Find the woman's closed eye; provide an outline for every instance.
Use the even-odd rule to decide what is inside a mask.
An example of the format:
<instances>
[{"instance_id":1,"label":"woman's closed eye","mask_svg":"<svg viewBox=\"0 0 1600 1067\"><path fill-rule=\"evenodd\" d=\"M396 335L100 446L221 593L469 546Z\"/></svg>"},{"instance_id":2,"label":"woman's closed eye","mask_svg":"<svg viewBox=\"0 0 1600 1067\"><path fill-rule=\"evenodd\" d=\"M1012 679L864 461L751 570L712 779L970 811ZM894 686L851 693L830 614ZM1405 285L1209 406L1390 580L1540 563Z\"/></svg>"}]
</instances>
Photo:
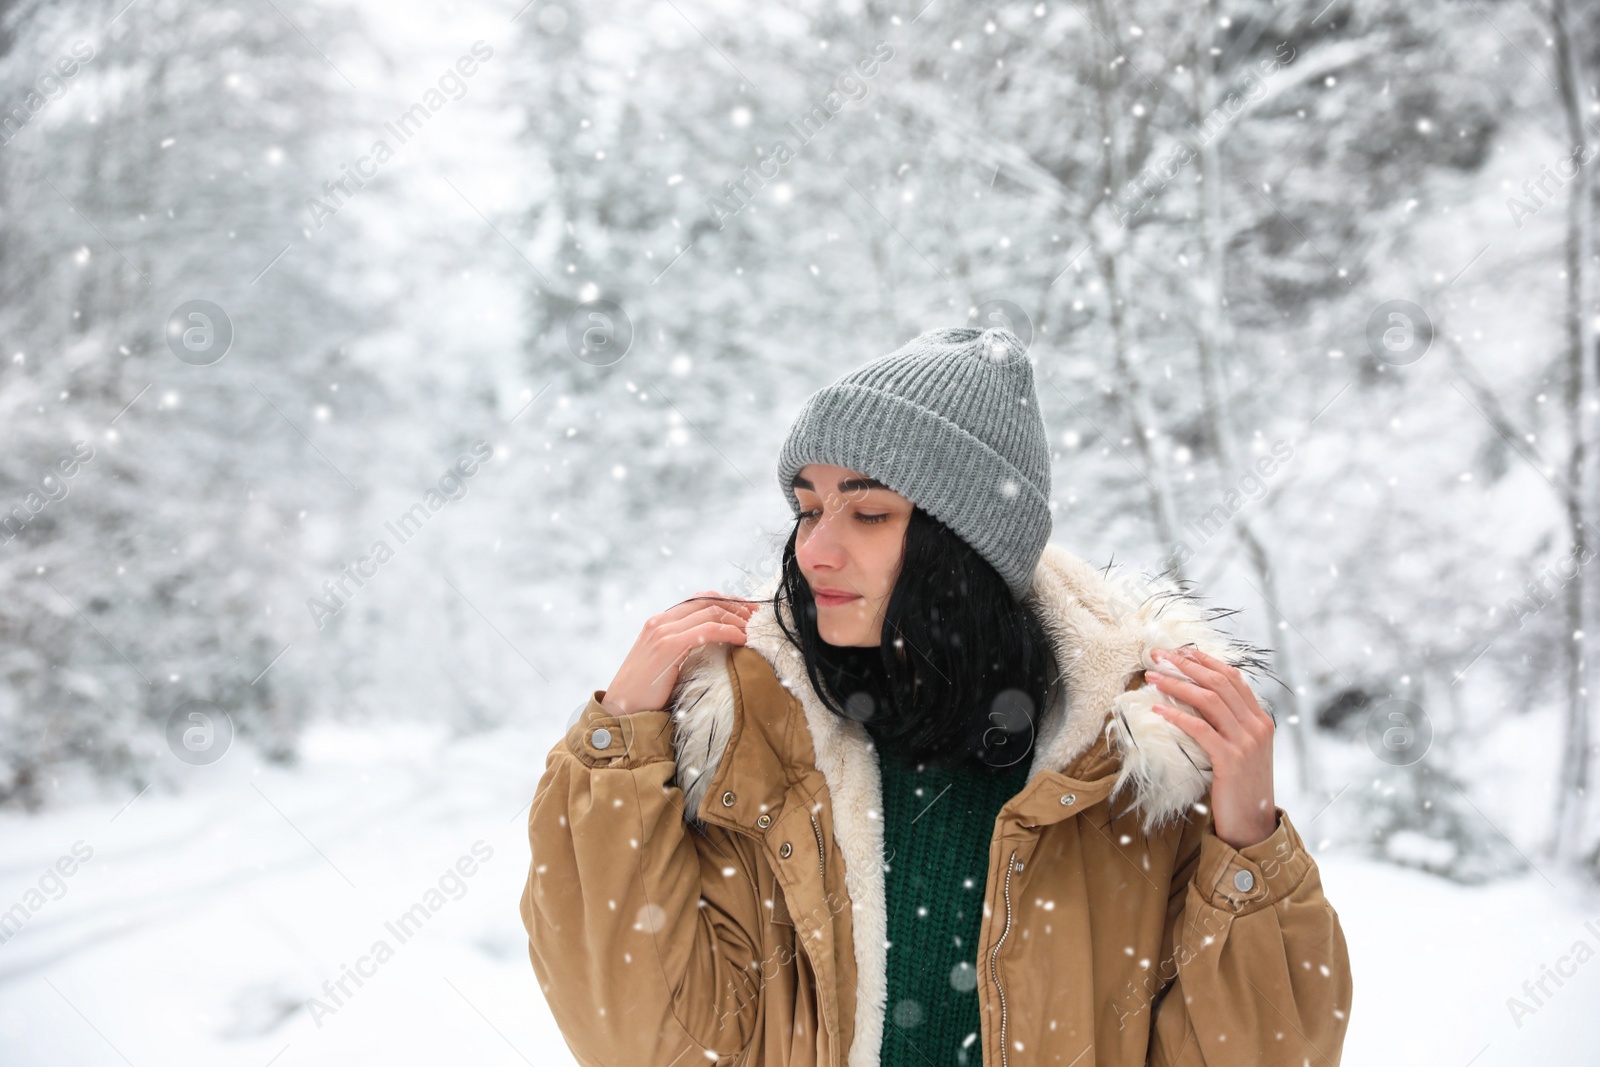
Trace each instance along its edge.
<instances>
[{"instance_id":1,"label":"woman's closed eye","mask_svg":"<svg viewBox=\"0 0 1600 1067\"><path fill-rule=\"evenodd\" d=\"M889 513L870 513L856 512L855 516L858 521L869 524L881 523L889 518ZM812 509L801 512L798 517L801 522L813 522L822 515L821 509Z\"/></svg>"}]
</instances>

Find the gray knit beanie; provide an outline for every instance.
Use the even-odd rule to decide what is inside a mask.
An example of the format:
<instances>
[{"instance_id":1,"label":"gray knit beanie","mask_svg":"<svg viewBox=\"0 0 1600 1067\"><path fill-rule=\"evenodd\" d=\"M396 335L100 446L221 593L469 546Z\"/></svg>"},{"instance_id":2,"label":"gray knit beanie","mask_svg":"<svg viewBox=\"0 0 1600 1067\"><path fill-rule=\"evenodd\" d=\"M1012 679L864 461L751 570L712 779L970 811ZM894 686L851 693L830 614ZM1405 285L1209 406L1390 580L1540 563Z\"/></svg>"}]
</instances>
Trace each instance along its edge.
<instances>
[{"instance_id":1,"label":"gray knit beanie","mask_svg":"<svg viewBox=\"0 0 1600 1067\"><path fill-rule=\"evenodd\" d=\"M931 329L889 354L870 361L812 395L802 407L780 452L778 480L796 515L801 509L791 483L805 464L818 463L847 467L879 480L945 524L994 567L1019 600L1026 592L1053 525L1048 504L1051 485L1050 456L1030 362L1021 341L1007 328L964 328Z\"/></svg>"}]
</instances>

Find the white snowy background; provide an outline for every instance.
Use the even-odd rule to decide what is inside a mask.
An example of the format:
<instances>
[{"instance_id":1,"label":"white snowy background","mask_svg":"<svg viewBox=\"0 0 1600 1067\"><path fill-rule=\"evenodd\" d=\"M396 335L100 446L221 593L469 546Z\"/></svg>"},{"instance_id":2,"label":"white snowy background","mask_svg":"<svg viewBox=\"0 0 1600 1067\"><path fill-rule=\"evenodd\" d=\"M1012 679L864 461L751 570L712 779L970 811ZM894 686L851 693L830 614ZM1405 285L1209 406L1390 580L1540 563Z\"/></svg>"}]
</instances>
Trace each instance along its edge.
<instances>
[{"instance_id":1,"label":"white snowy background","mask_svg":"<svg viewBox=\"0 0 1600 1067\"><path fill-rule=\"evenodd\" d=\"M1277 790L1315 855L1349 941L1356 990L1344 1063L1458 1066L1600 1062L1599 813L1589 799L1597 592L1593 534L1575 557L1575 524L1598 517L1593 232L1593 166L1561 170L1578 146L1600 151L1600 10L1567 2L1053 0L995 4L705 0L422 4L287 0L6 2L0 11L0 519L22 512L0 546L0 912L0 1064L253 1064L571 1063L532 974L516 904L530 859L523 820L546 755L590 690L605 687L645 616L705 587L744 592L773 568L789 518L771 473L782 434L807 393L928 328L999 320L1027 330L1054 454L1054 540L1087 559L1157 569L1183 543L1183 575L1274 661L1258 688L1280 714ZM441 882L446 902L335 1014L312 1019L308 1002ZM187 700L213 701L237 731L222 760L196 767L175 757L167 722ZM168 344L168 318L196 298L221 307L234 339L217 362L181 361ZM481 440L494 456L404 545L386 529ZM597 298L621 307L632 343L607 366L578 359L568 334ZM479 42L492 52L403 146L387 130ZM320 625L308 602L382 538L395 552ZM1161 168L1181 142L1196 148L1127 219L1127 182ZM396 151L350 196L328 192L382 138ZM727 194L784 140L793 155L741 205ZM850 98L803 147L789 127L838 89ZM856 93L840 80L882 40L894 52ZM1399 722L1411 745L1402 761L1368 743ZM44 479L78 441L94 453L70 478ZM1409 301L1422 316L1396 327L1388 302ZM1265 478L1251 472L1276 446L1290 455Z\"/></svg>"}]
</instances>

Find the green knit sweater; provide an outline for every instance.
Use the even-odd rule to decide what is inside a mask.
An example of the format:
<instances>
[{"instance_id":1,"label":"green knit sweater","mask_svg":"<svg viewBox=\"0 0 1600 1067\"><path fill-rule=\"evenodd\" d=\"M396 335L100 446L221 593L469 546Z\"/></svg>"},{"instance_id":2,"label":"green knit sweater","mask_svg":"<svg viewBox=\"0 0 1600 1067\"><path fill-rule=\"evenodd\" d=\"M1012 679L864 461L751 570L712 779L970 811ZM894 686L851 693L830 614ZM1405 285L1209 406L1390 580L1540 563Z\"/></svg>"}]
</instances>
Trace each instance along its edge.
<instances>
[{"instance_id":1,"label":"green knit sweater","mask_svg":"<svg viewBox=\"0 0 1600 1067\"><path fill-rule=\"evenodd\" d=\"M887 912L887 1007L880 1059L881 1067L959 1067L981 1063L977 952L994 821L1001 807L1026 784L1030 759L1002 769L946 769L906 763L874 735L883 786Z\"/></svg>"}]
</instances>

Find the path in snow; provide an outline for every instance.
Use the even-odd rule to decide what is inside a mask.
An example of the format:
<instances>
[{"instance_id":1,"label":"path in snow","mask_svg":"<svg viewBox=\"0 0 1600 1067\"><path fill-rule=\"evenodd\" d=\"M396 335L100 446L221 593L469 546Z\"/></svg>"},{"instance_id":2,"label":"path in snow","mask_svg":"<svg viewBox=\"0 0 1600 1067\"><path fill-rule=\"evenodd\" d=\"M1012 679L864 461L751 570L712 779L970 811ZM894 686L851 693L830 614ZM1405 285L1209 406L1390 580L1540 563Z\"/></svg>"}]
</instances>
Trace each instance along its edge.
<instances>
[{"instance_id":1,"label":"path in snow","mask_svg":"<svg viewBox=\"0 0 1600 1067\"><path fill-rule=\"evenodd\" d=\"M189 1065L432 1064L442 1062L564 1064L572 1062L537 989L516 907L527 868L526 807L555 733L506 730L453 743L423 728L387 725L375 730L319 726L307 736L302 764L293 771L262 764L241 748L212 768L195 768L188 792L81 804L37 817L0 816L0 907L10 908L76 842L93 854L0 951L0 1061L11 1067L75 1064ZM1600 1039L1600 1018L1585 1010L1600 993L1600 959L1563 965L1574 974L1518 1028L1505 1004L1582 939L1599 949L1600 911L1570 887L1553 888L1537 872L1476 890L1332 851L1318 857L1328 896L1340 913L1354 962L1355 1003L1344 1063L1451 1067L1593 1062ZM398 947L344 1006L315 1021L305 1003L382 938ZM386 928L443 878L450 893L423 929L401 944ZM470 878L448 876L477 847Z\"/></svg>"}]
</instances>

